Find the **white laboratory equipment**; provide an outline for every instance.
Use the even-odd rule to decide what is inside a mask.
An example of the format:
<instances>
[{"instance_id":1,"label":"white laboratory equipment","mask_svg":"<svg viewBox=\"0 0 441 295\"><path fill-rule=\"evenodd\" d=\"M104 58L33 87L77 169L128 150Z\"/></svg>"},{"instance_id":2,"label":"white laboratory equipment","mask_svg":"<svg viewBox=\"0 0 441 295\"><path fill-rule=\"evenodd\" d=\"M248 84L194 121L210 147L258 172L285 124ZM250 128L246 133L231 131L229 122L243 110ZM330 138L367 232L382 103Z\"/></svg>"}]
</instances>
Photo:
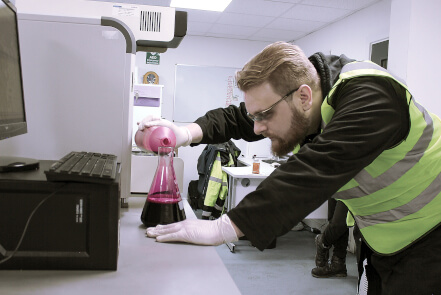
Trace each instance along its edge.
<instances>
[{"instance_id":1,"label":"white laboratory equipment","mask_svg":"<svg viewBox=\"0 0 441 295\"><path fill-rule=\"evenodd\" d=\"M121 164L121 196L123 207L130 194L130 183L133 119L133 90L136 51L152 51L163 52L169 48L176 48L186 33L187 15L172 8L133 4L125 4L79 0L50 1L21 0L16 2L18 17L25 101L28 126L28 134L2 141L0 147L3 155L30 157L39 159L56 160L71 151L86 151L115 154Z\"/></svg>"}]
</instances>

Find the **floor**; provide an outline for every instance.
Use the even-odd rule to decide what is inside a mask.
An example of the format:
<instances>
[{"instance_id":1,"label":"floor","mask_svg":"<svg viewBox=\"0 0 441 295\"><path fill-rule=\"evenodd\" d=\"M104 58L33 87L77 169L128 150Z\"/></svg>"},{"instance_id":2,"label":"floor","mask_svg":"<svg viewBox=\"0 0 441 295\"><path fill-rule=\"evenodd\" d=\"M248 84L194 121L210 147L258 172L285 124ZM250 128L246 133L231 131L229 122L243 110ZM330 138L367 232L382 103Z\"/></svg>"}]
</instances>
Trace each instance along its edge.
<instances>
[{"instance_id":1,"label":"floor","mask_svg":"<svg viewBox=\"0 0 441 295\"><path fill-rule=\"evenodd\" d=\"M236 242L235 253L230 252L229 248L225 245L218 246L216 249L239 289L243 295L275 294L280 295L296 294L303 295L309 294L318 295L324 294L329 295L357 295L357 273L355 256L349 252L347 258L348 277L344 278L335 278L319 279L311 276L311 270L314 266L315 253L314 234L305 230L301 231L291 231L287 234L277 239L277 246L273 249L268 249L262 252L250 245L249 241L243 240Z\"/></svg>"}]
</instances>

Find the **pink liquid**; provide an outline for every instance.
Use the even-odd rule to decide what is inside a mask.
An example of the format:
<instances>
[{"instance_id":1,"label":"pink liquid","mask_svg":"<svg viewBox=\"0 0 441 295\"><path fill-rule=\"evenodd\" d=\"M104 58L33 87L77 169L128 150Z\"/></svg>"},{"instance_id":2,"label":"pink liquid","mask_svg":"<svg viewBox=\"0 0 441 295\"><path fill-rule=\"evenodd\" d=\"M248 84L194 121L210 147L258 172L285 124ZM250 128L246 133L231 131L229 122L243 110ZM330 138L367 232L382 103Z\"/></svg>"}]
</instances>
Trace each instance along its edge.
<instances>
[{"instance_id":1,"label":"pink liquid","mask_svg":"<svg viewBox=\"0 0 441 295\"><path fill-rule=\"evenodd\" d=\"M186 216L184 211L183 204L181 198L177 199L172 195L158 194L157 197L150 195L149 196L146 201L141 215L141 220L146 227L153 227L159 224L168 224L180 221L185 220Z\"/></svg>"}]
</instances>

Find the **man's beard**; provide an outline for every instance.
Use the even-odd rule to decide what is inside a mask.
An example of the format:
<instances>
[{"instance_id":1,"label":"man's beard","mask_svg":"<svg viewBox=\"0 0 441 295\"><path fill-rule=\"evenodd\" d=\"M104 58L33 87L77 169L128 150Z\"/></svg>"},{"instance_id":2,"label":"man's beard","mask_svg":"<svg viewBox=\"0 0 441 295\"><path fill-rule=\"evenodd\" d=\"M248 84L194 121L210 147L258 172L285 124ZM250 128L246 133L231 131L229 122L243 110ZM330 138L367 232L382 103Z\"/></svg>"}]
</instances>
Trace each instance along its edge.
<instances>
[{"instance_id":1,"label":"man's beard","mask_svg":"<svg viewBox=\"0 0 441 295\"><path fill-rule=\"evenodd\" d=\"M277 137L272 137L271 152L276 156L284 156L293 151L295 147L299 144L303 143L307 135L309 125L307 120L295 107L291 107L292 113L290 131L285 138Z\"/></svg>"}]
</instances>

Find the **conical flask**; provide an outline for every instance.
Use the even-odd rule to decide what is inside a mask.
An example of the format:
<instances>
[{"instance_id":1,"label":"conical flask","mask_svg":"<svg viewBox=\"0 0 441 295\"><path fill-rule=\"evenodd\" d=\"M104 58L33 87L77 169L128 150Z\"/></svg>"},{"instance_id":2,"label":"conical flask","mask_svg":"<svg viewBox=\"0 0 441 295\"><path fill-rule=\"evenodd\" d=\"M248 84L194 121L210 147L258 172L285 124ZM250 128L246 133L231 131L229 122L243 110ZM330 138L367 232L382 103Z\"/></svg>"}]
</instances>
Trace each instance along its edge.
<instances>
[{"instance_id":1,"label":"conical flask","mask_svg":"<svg viewBox=\"0 0 441 295\"><path fill-rule=\"evenodd\" d=\"M173 164L173 147L160 147L158 149L158 166L149 191L141 216L141 220L146 227L153 227L159 224L168 224L180 221L186 219L182 200L177 182Z\"/></svg>"}]
</instances>

